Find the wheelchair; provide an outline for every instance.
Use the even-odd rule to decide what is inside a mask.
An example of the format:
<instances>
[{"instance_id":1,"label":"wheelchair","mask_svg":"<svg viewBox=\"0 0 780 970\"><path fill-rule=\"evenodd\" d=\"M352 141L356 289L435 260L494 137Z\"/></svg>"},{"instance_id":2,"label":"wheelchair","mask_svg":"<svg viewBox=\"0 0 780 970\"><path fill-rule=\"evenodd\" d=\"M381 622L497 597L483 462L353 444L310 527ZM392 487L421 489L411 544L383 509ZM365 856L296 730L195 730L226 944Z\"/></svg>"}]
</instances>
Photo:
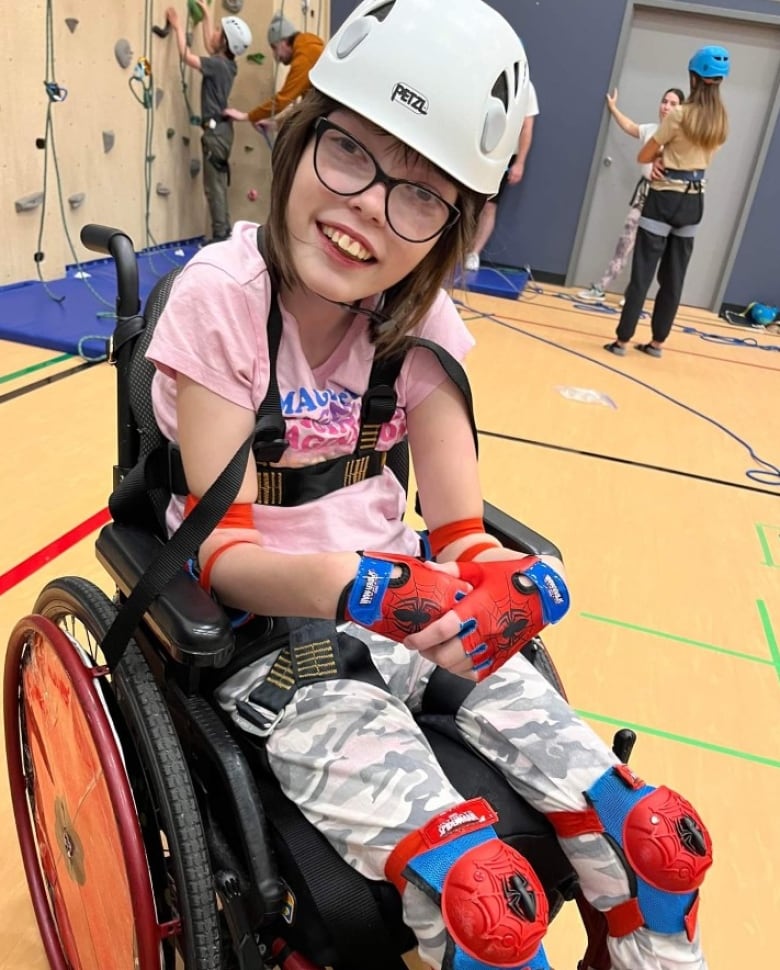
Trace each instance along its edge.
<instances>
[{"instance_id":1,"label":"wheelchair","mask_svg":"<svg viewBox=\"0 0 780 970\"><path fill-rule=\"evenodd\" d=\"M95 552L117 588L113 600L84 578L64 577L50 582L11 634L4 674L5 733L12 802L25 872L45 950L53 970L270 970L365 970L400 970L417 941L402 921L399 895L389 883L365 879L353 870L283 794L267 766L259 738L240 732L213 700L215 690L235 669L285 643L285 620L260 617L235 630L223 609L181 568L150 603L118 663L108 665L103 641L123 606L167 541L163 517L170 493L146 475L142 509L132 522L114 520L100 531ZM444 769L465 798L486 797L499 813L498 833L531 861L545 888L553 916L567 900L577 899L590 942L582 966L608 970L605 921L582 900L577 880L548 822L510 790L496 769L460 742L453 716L471 684L439 669L428 685L418 722ZM114 257L117 276L117 322L109 358L116 366L118 451L113 493L163 441L152 414L150 391L153 367L143 356L178 269L158 280L141 313L136 256L131 240L119 230L86 225L81 239L88 248ZM555 545L486 502L485 524L504 544L528 553L560 555ZM540 638L524 647L525 656L563 693L564 687ZM408 454L398 447L388 461L403 483L408 484ZM626 760L635 737L627 730L616 734L615 751Z\"/></svg>"}]
</instances>

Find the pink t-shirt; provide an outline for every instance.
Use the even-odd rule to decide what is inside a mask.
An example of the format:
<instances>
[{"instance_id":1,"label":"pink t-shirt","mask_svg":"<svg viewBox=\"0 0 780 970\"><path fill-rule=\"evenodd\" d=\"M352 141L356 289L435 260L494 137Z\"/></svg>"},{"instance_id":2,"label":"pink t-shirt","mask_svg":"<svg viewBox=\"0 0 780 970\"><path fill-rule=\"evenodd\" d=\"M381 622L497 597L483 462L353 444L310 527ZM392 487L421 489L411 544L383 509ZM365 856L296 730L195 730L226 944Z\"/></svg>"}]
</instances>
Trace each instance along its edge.
<instances>
[{"instance_id":1,"label":"pink t-shirt","mask_svg":"<svg viewBox=\"0 0 780 970\"><path fill-rule=\"evenodd\" d=\"M271 293L269 275L256 244L257 224L238 222L228 243L206 247L193 257L174 282L170 301L160 317L146 356L158 367L152 384L152 403L159 428L170 441L178 441L176 418L176 373L181 373L233 403L255 413L266 394L270 372L266 329ZM329 359L312 371L301 349L297 321L281 306L283 327L276 372L289 445L280 464L301 466L352 453L357 441L362 395L368 383L373 357L366 318L358 315ZM294 553L371 549L417 554L419 538L401 519L407 505L403 489L389 468L382 473L298 507L253 506L254 521L267 548ZM406 434L406 413L420 404L446 377L431 352L417 348L408 353L395 386L399 404L392 420L383 426L378 448L387 451ZM461 361L474 342L450 298L441 290L430 312L414 333L438 343ZM174 498L168 512L168 528L175 529L182 517L182 502Z\"/></svg>"}]
</instances>

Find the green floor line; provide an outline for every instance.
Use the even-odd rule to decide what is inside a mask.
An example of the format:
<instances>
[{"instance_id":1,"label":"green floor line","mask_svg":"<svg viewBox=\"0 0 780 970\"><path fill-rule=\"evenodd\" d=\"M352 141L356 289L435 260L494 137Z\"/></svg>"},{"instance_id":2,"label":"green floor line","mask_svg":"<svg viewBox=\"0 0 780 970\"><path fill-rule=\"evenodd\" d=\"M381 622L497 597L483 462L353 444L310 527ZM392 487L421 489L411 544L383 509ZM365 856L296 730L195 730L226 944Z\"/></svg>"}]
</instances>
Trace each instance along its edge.
<instances>
[{"instance_id":1,"label":"green floor line","mask_svg":"<svg viewBox=\"0 0 780 970\"><path fill-rule=\"evenodd\" d=\"M780 657L776 660L757 656L691 639L603 616L583 612L579 614L584 618L608 624L614 626L701 648L714 652L759 664L776 667L780 677Z\"/></svg>"},{"instance_id":2,"label":"green floor line","mask_svg":"<svg viewBox=\"0 0 780 970\"><path fill-rule=\"evenodd\" d=\"M780 648L773 630L767 607L763 600L757 600L757 606L762 625L772 658L772 663L780 680Z\"/></svg>"},{"instance_id":3,"label":"green floor line","mask_svg":"<svg viewBox=\"0 0 780 970\"><path fill-rule=\"evenodd\" d=\"M578 710L575 712L582 718L615 726L629 728L640 734L645 734L684 744L704 750L775 768L780 768L780 760L770 758L711 743L701 740L642 725L633 724L626 721L605 716L586 711Z\"/></svg>"},{"instance_id":4,"label":"green floor line","mask_svg":"<svg viewBox=\"0 0 780 970\"><path fill-rule=\"evenodd\" d=\"M29 374L53 365L72 359L72 355L67 353L27 367L6 375L0 377L0 385L12 381Z\"/></svg>"},{"instance_id":5,"label":"green floor line","mask_svg":"<svg viewBox=\"0 0 780 970\"><path fill-rule=\"evenodd\" d=\"M773 558L770 545L766 533L764 524L756 524L755 527L757 531L760 545L765 558L764 565L776 568L780 568L780 564L776 563ZM775 531L777 531L777 526L771 526Z\"/></svg>"}]
</instances>

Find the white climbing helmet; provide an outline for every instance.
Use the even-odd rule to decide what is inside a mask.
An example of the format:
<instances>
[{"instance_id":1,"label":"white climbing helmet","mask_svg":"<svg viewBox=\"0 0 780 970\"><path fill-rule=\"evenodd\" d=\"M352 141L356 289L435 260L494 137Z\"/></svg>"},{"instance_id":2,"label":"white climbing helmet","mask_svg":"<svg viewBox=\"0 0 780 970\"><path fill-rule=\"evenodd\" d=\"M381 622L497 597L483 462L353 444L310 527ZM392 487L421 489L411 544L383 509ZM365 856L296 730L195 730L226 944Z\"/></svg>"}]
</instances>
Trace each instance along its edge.
<instances>
[{"instance_id":1,"label":"white climbing helmet","mask_svg":"<svg viewBox=\"0 0 780 970\"><path fill-rule=\"evenodd\" d=\"M236 16L229 16L221 19L221 26L226 38L228 46L232 54L236 57L243 55L252 43L252 35L249 27L242 19Z\"/></svg>"},{"instance_id":2,"label":"white climbing helmet","mask_svg":"<svg viewBox=\"0 0 780 970\"><path fill-rule=\"evenodd\" d=\"M332 38L310 73L310 82L319 91L380 126L467 187L488 195L496 193L525 118L529 83L527 61L522 41L503 17L481 0L404 0L363 0Z\"/></svg>"}]
</instances>

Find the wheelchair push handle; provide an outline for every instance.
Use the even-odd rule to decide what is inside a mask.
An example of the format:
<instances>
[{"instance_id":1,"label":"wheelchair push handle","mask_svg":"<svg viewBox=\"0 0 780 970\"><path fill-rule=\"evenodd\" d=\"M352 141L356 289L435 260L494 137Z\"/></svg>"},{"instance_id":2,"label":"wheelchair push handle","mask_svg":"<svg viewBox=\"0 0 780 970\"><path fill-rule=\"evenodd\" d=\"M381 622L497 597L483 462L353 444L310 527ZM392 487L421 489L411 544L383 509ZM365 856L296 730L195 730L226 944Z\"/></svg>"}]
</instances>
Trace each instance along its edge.
<instances>
[{"instance_id":1,"label":"wheelchair push handle","mask_svg":"<svg viewBox=\"0 0 780 970\"><path fill-rule=\"evenodd\" d=\"M114 259L116 265L117 285L117 316L121 318L137 314L140 308L138 269L133 242L127 234L118 229L97 224L88 224L81 228L80 238L83 245L89 250L109 255Z\"/></svg>"}]
</instances>

